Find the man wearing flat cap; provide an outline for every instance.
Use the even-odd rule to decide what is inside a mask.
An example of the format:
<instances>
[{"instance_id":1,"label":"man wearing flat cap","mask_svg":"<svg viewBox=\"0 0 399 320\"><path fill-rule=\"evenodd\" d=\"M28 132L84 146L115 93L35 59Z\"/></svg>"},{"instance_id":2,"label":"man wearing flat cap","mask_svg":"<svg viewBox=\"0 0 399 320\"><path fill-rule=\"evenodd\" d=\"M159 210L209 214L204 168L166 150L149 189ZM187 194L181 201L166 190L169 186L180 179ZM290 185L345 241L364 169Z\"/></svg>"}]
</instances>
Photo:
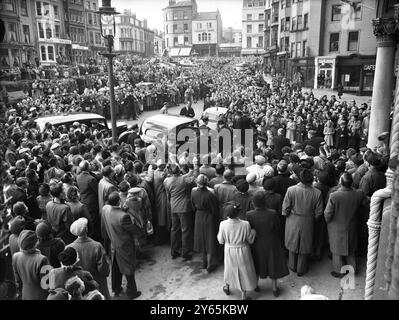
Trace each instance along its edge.
<instances>
[{"instance_id":1,"label":"man wearing flat cap","mask_svg":"<svg viewBox=\"0 0 399 320\"><path fill-rule=\"evenodd\" d=\"M20 251L14 254L12 259L12 263L15 279L19 294L20 294L23 300L45 300L48 295L47 289L41 287L41 282L42 278L45 274L46 265L50 268L48 259L36 249L38 239L35 232L30 230L23 230L20 234L18 240Z\"/></svg>"}]
</instances>

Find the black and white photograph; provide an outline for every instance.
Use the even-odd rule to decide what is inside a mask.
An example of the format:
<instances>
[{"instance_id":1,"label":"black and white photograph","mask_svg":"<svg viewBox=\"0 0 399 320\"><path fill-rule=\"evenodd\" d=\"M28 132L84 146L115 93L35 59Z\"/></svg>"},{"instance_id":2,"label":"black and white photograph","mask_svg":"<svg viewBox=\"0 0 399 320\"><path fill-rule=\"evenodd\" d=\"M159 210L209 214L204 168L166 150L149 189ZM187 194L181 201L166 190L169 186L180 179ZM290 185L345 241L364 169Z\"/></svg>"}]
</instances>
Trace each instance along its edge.
<instances>
[{"instance_id":1,"label":"black and white photograph","mask_svg":"<svg viewBox=\"0 0 399 320\"><path fill-rule=\"evenodd\" d=\"M14 300L15 308L31 300L98 300L119 301L145 319L180 318L253 314L257 301L268 301L268 307L279 301L308 300L399 300L399 0L0 0L0 300ZM145 309L134 309L145 302Z\"/></svg>"}]
</instances>

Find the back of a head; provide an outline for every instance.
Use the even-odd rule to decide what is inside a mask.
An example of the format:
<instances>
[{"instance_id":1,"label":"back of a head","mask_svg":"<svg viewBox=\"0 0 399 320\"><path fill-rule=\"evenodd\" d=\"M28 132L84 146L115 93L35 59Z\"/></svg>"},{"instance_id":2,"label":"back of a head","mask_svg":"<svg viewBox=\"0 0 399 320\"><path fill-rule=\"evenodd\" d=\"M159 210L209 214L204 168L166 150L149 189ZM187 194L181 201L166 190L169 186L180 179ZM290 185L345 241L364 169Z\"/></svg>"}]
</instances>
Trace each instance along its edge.
<instances>
[{"instance_id":1,"label":"back of a head","mask_svg":"<svg viewBox=\"0 0 399 320\"><path fill-rule=\"evenodd\" d=\"M85 160L84 160L79 163L79 167L81 171L88 171L89 169L89 162Z\"/></svg>"},{"instance_id":2,"label":"back of a head","mask_svg":"<svg viewBox=\"0 0 399 320\"><path fill-rule=\"evenodd\" d=\"M225 173L225 168L223 164L217 164L215 168L216 170L216 174L221 175L223 175L224 171Z\"/></svg>"},{"instance_id":3,"label":"back of a head","mask_svg":"<svg viewBox=\"0 0 399 320\"><path fill-rule=\"evenodd\" d=\"M264 208L266 205L266 194L264 191L260 190L255 193L252 198L253 204L255 208Z\"/></svg>"},{"instance_id":4,"label":"back of a head","mask_svg":"<svg viewBox=\"0 0 399 320\"><path fill-rule=\"evenodd\" d=\"M223 178L227 181L231 181L234 176L234 172L231 170L229 169L225 171L223 175Z\"/></svg>"},{"instance_id":5,"label":"back of a head","mask_svg":"<svg viewBox=\"0 0 399 320\"><path fill-rule=\"evenodd\" d=\"M106 166L102 169L102 173L105 177L109 177L111 176L113 172L113 168L110 166Z\"/></svg>"},{"instance_id":6,"label":"back of a head","mask_svg":"<svg viewBox=\"0 0 399 320\"><path fill-rule=\"evenodd\" d=\"M63 192L63 188L61 183L58 183L51 185L50 190L50 194L54 197L58 198L61 194Z\"/></svg>"},{"instance_id":7,"label":"back of a head","mask_svg":"<svg viewBox=\"0 0 399 320\"><path fill-rule=\"evenodd\" d=\"M344 172L341 177L340 182L342 186L347 188L351 188L353 183L353 178L351 174L347 172Z\"/></svg>"},{"instance_id":8,"label":"back of a head","mask_svg":"<svg viewBox=\"0 0 399 320\"><path fill-rule=\"evenodd\" d=\"M119 204L120 198L119 193L116 191L112 192L108 197L108 204L112 206L117 206Z\"/></svg>"}]
</instances>

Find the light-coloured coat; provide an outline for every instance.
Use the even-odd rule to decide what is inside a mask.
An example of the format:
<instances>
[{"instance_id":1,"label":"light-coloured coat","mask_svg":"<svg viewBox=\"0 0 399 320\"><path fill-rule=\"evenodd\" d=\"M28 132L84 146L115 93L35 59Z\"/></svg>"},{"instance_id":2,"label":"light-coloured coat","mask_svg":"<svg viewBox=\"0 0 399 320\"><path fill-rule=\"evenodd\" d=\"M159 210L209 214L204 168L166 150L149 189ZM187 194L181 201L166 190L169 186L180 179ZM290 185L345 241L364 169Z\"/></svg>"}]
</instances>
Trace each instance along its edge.
<instances>
[{"instance_id":1,"label":"light-coloured coat","mask_svg":"<svg viewBox=\"0 0 399 320\"><path fill-rule=\"evenodd\" d=\"M255 289L257 285L257 277L252 257L250 245L254 242L255 236L255 232L251 230L250 224L246 221L243 221L239 219L230 219L230 218L220 223L219 230L217 237L219 243L225 245L224 252L224 261L225 265L224 274L224 282L234 288L244 291L250 291Z\"/></svg>"}]
</instances>

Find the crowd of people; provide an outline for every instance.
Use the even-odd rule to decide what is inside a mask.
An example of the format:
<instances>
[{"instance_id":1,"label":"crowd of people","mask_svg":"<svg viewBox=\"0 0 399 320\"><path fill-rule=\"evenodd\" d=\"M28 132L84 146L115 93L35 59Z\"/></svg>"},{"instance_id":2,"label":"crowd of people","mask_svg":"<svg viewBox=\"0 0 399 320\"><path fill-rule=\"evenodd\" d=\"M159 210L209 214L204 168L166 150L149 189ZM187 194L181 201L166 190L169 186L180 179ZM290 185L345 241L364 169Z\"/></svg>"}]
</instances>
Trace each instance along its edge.
<instances>
[{"instance_id":1,"label":"crowd of people","mask_svg":"<svg viewBox=\"0 0 399 320\"><path fill-rule=\"evenodd\" d=\"M367 246L367 224L370 198L375 191L385 187L385 170L397 164L389 160L388 136L385 132L380 135L381 146L372 151L366 147L369 121L369 106L325 96L316 98L312 92L304 93L286 77L268 85L260 72L242 73L234 69L235 59L217 58L210 61L198 61L186 78L182 69L172 69L158 64L140 63L130 57L120 57L115 64L115 76L122 94L117 101L126 101L126 113L134 117L137 113L135 105L141 92L133 84L144 81L154 82L154 92L160 93L159 109L184 103L183 117L193 102L203 100L204 109L214 106L228 108L227 113L218 120L218 128L254 129L253 163L244 173L235 171L235 162L209 163L213 150L204 155L184 155L167 164L156 157L163 144L159 141L146 145L141 139L136 125L132 127L126 142L112 143L108 133L78 122L57 127L49 123L41 131L33 120L40 116L53 113L95 110L100 113L110 103L106 79L98 78L98 88L86 88L82 94L65 95L61 92L29 98L17 104L4 106L0 124L2 197L1 202L1 255L0 294L2 299L110 299L123 295L122 276L127 277L126 295L133 300L141 295L135 279L138 260L149 258L148 244L159 245L170 244L171 259L182 258L182 263L192 259L194 253L202 254L203 268L210 274L224 264L224 292L229 296L232 288L240 290L244 299L250 299L249 292L261 290L258 279L271 278L274 296L279 296L278 280L288 275L290 270L301 276L316 267L324 253L332 258L332 277L343 277L342 266L349 263L356 271L357 258L365 253ZM231 155L233 159L244 157L247 153L243 140ZM202 118L202 129L207 127L207 118ZM106 282L110 275L112 296Z\"/></svg>"}]
</instances>

